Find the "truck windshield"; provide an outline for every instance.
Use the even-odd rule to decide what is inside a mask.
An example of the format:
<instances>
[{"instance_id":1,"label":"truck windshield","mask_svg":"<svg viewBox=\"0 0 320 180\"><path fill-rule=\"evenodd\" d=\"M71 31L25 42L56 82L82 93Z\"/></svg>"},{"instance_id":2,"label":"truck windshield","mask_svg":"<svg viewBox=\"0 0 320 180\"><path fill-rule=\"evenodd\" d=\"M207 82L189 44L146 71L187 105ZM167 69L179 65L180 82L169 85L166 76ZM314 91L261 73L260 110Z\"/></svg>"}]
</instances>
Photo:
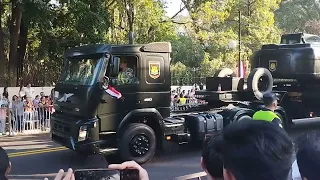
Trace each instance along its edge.
<instances>
[{"instance_id":1,"label":"truck windshield","mask_svg":"<svg viewBox=\"0 0 320 180\"><path fill-rule=\"evenodd\" d=\"M60 83L66 84L85 85L91 85L95 82L95 78L99 70L98 66L99 62L102 58L103 57L84 57L80 58L78 57L76 58L70 58L65 60L65 66L62 73L61 74Z\"/></svg>"}]
</instances>

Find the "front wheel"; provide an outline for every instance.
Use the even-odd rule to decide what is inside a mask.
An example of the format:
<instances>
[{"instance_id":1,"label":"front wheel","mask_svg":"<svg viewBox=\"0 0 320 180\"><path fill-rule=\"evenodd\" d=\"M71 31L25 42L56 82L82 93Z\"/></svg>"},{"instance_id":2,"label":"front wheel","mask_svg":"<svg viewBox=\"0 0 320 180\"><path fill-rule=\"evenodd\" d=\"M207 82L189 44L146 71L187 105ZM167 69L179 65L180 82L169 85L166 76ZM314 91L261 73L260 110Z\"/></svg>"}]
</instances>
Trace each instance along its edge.
<instances>
[{"instance_id":1,"label":"front wheel","mask_svg":"<svg viewBox=\"0 0 320 180\"><path fill-rule=\"evenodd\" d=\"M146 163L147 162L152 159L155 153L156 149L156 137L154 132L152 128L145 124L139 123L132 123L127 126L119 140L119 151L121 159L124 161L132 160L140 164Z\"/></svg>"}]
</instances>

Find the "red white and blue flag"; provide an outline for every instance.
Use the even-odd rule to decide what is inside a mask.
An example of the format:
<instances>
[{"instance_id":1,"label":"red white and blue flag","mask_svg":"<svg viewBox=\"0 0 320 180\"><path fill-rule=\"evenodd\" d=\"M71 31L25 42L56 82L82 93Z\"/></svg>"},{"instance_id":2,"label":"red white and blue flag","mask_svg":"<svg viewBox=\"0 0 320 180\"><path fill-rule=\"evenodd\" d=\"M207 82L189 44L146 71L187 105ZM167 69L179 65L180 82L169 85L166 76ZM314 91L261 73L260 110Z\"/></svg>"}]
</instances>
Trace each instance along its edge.
<instances>
[{"instance_id":1,"label":"red white and blue flag","mask_svg":"<svg viewBox=\"0 0 320 180\"><path fill-rule=\"evenodd\" d=\"M104 86L105 92L109 94L111 96L115 98L120 99L122 96L122 94L114 88L112 86L108 85L109 86Z\"/></svg>"}]
</instances>

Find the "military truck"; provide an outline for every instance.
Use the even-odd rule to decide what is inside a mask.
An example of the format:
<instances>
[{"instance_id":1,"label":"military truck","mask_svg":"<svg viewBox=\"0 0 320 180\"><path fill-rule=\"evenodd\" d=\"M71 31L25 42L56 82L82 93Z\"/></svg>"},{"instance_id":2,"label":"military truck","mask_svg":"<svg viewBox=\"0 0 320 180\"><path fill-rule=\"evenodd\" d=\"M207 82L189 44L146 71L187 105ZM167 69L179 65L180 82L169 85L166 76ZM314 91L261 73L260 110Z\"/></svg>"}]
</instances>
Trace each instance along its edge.
<instances>
[{"instance_id":1,"label":"military truck","mask_svg":"<svg viewBox=\"0 0 320 180\"><path fill-rule=\"evenodd\" d=\"M263 45L259 51L255 52L251 59L251 63L252 69L251 74L248 78L248 83L249 90L253 91L256 98L260 99L263 91L273 91L282 94L281 106L286 110L287 122L292 124L292 120L301 120L307 118L315 118L320 115L320 108L319 110L320 100L319 92L320 88L320 37L315 35L302 33L298 33L294 34L288 34L282 35L280 44L273 44Z\"/></svg>"},{"instance_id":2,"label":"military truck","mask_svg":"<svg viewBox=\"0 0 320 180\"><path fill-rule=\"evenodd\" d=\"M161 149L166 141L182 144L200 145L207 133L215 133L231 122L241 120L246 117L251 116L260 108L262 102L256 101L248 102L255 99L253 93L243 89L243 78L231 77L207 77L207 90L197 92L197 96L203 96L209 103L191 108L184 112L177 113L171 112L170 103L171 99L170 64L171 44L167 42L158 42L141 45L110 45L106 44L88 45L72 48L65 53L64 60L64 67L59 81L54 88L54 103L55 113L51 116L52 140L79 153L98 153L103 154L118 153L122 160L134 160L139 163L144 163L150 160L157 149ZM123 85L118 83L119 65L122 60L127 61L127 66L132 69L135 80ZM104 79L108 79L108 85L112 86L120 92L124 98L120 99L114 98L105 92L102 85L106 83ZM281 117L285 118L285 112L280 106L276 113L283 115ZM222 91L217 91L218 86L222 87ZM229 96L236 100L229 101Z\"/></svg>"}]
</instances>

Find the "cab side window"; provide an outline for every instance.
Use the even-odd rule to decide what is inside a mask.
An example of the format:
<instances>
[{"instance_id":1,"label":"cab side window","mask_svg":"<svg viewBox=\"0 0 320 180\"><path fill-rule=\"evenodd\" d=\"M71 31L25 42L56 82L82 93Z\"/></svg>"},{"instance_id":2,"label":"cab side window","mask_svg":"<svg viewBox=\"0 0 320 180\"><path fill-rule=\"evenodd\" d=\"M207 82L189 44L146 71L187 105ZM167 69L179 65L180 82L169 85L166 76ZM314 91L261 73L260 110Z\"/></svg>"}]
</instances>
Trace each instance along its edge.
<instances>
[{"instance_id":1,"label":"cab side window","mask_svg":"<svg viewBox=\"0 0 320 180\"><path fill-rule=\"evenodd\" d=\"M126 85L139 84L138 75L138 61L136 56L116 56L120 58L120 68L117 77L112 77L112 84L115 85L119 86L120 85Z\"/></svg>"}]
</instances>

